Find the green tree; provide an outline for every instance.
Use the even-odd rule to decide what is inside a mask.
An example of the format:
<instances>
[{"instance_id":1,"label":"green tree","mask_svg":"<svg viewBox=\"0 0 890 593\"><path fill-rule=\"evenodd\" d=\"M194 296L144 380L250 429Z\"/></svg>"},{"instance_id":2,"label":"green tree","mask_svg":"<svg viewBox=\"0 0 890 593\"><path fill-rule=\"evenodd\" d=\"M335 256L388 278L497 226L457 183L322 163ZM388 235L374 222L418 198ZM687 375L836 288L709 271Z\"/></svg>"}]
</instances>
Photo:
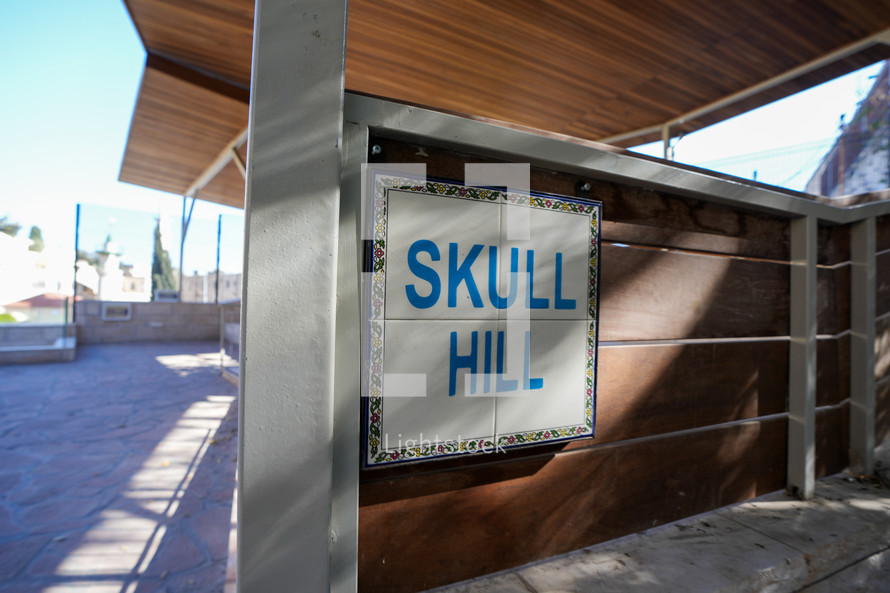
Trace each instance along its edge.
<instances>
[{"instance_id":1,"label":"green tree","mask_svg":"<svg viewBox=\"0 0 890 593\"><path fill-rule=\"evenodd\" d=\"M158 219L154 232L154 250L152 266L152 299L154 299L154 290L161 289L176 289L176 281L172 266L168 252L164 249L161 241L160 222Z\"/></svg>"},{"instance_id":2,"label":"green tree","mask_svg":"<svg viewBox=\"0 0 890 593\"><path fill-rule=\"evenodd\" d=\"M29 247L30 251L38 252L42 252L44 248L44 242L42 237L42 233L40 228L36 226L32 226L30 232L29 237L33 243Z\"/></svg>"},{"instance_id":3,"label":"green tree","mask_svg":"<svg viewBox=\"0 0 890 593\"><path fill-rule=\"evenodd\" d=\"M99 259L98 255L94 253L90 253L82 249L77 249L77 260L85 260L94 267L98 268L99 263Z\"/></svg>"},{"instance_id":4,"label":"green tree","mask_svg":"<svg viewBox=\"0 0 890 593\"><path fill-rule=\"evenodd\" d=\"M2 216L4 217L0 217L0 232L1 232L10 236L15 237L21 227L19 224L8 222L7 216Z\"/></svg>"}]
</instances>

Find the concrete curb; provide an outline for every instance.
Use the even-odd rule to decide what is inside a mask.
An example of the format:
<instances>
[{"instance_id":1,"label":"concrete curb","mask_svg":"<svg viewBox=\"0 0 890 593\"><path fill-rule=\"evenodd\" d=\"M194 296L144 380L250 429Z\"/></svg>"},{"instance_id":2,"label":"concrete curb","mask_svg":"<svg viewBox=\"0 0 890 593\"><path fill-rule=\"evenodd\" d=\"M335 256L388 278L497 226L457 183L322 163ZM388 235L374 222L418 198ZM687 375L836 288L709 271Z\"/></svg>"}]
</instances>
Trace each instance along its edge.
<instances>
[{"instance_id":1,"label":"concrete curb","mask_svg":"<svg viewBox=\"0 0 890 593\"><path fill-rule=\"evenodd\" d=\"M560 556L493 575L433 590L439 593L479 593L658 592L782 593L803 592L808 593L890 591L890 490L876 478L855 479L843 473L817 482L814 499L800 502L780 492ZM878 449L879 473L890 466L890 441Z\"/></svg>"}]
</instances>

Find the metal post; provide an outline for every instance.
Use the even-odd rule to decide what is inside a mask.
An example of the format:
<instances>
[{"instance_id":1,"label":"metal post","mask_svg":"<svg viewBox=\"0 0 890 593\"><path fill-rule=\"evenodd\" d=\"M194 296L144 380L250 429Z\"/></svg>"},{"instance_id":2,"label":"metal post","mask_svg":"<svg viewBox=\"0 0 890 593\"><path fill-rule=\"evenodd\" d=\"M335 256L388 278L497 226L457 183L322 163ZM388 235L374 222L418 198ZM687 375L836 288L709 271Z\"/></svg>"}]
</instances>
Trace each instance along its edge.
<instances>
[{"instance_id":1,"label":"metal post","mask_svg":"<svg viewBox=\"0 0 890 593\"><path fill-rule=\"evenodd\" d=\"M332 535L333 543L331 560L332 576L331 590L340 593L354 593L357 589L358 523L358 501L361 431L359 417L361 388L360 361L361 310L359 285L361 253L359 240L361 228L361 185L362 165L367 162L368 140L367 128L354 124L346 124L344 131L344 163L340 214L337 292L336 362L334 412L334 460L332 518Z\"/></svg>"},{"instance_id":2,"label":"metal post","mask_svg":"<svg viewBox=\"0 0 890 593\"><path fill-rule=\"evenodd\" d=\"M673 160L673 157L670 145L671 136L670 133L670 124L665 124L662 128L663 157L666 160Z\"/></svg>"},{"instance_id":3,"label":"metal post","mask_svg":"<svg viewBox=\"0 0 890 593\"><path fill-rule=\"evenodd\" d=\"M183 301L182 295L183 287L183 271L184 245L195 203L196 197L192 196L192 202L188 212L188 216L186 216L186 204L188 196L183 196L183 201L181 225L181 235L179 255L179 276L178 299L179 303Z\"/></svg>"},{"instance_id":4,"label":"metal post","mask_svg":"<svg viewBox=\"0 0 890 593\"><path fill-rule=\"evenodd\" d=\"M325 0L256 0L248 143L250 162L246 177L244 288L242 300L239 453L239 498L237 586L240 593L272 593L296 591L330 591L332 581L331 558L340 544L332 530L336 286L344 82L346 2Z\"/></svg>"},{"instance_id":5,"label":"metal post","mask_svg":"<svg viewBox=\"0 0 890 593\"><path fill-rule=\"evenodd\" d=\"M72 306L71 323L76 325L76 306L77 284L77 263L79 247L79 238L80 218L81 206L78 202L76 206L75 237L75 246L74 269L73 292Z\"/></svg>"},{"instance_id":6,"label":"metal post","mask_svg":"<svg viewBox=\"0 0 890 593\"><path fill-rule=\"evenodd\" d=\"M816 376L817 305L816 298L817 276L817 219L811 215L791 221L790 311L789 404L787 489L793 495L804 500L811 498L814 490L815 472L815 410Z\"/></svg>"},{"instance_id":7,"label":"metal post","mask_svg":"<svg viewBox=\"0 0 890 593\"><path fill-rule=\"evenodd\" d=\"M219 307L219 350L220 372L222 373L225 367L225 307Z\"/></svg>"},{"instance_id":8,"label":"metal post","mask_svg":"<svg viewBox=\"0 0 890 593\"><path fill-rule=\"evenodd\" d=\"M220 213L218 216L217 242L216 259L215 298L214 302L219 305L220 277L220 254L221 240L222 220L222 216Z\"/></svg>"},{"instance_id":9,"label":"metal post","mask_svg":"<svg viewBox=\"0 0 890 593\"><path fill-rule=\"evenodd\" d=\"M870 217L851 225L851 327L850 376L851 398L850 423L850 469L856 473L870 475L874 470L875 425L875 315L876 291L876 229L874 217Z\"/></svg>"},{"instance_id":10,"label":"metal post","mask_svg":"<svg viewBox=\"0 0 890 593\"><path fill-rule=\"evenodd\" d=\"M179 264L177 301L182 302L183 278L183 256L186 228L186 205L187 197L183 196L182 204L181 227L179 257Z\"/></svg>"}]
</instances>

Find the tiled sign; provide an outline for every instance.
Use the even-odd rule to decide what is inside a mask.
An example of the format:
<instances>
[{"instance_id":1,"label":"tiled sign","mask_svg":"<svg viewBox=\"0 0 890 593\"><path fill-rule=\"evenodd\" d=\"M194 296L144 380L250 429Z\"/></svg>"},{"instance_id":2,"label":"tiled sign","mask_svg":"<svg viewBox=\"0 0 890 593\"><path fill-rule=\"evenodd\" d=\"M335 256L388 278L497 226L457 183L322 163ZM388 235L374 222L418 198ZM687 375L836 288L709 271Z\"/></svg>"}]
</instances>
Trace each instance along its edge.
<instances>
[{"instance_id":1,"label":"tiled sign","mask_svg":"<svg viewBox=\"0 0 890 593\"><path fill-rule=\"evenodd\" d=\"M377 174L373 178L371 275L368 290L364 427L365 465L370 466L459 454L502 451L516 446L593 436L597 343L597 312L600 203L565 197L501 191ZM516 239L506 226L507 210L528 215L528 238Z\"/></svg>"}]
</instances>

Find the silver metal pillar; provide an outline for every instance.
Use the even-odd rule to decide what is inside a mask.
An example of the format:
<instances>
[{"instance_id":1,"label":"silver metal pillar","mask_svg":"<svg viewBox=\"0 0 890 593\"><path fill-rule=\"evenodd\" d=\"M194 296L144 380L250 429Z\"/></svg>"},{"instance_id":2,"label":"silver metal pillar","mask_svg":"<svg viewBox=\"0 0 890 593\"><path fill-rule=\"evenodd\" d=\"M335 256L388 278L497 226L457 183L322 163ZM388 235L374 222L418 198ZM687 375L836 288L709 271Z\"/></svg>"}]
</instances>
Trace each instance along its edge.
<instances>
[{"instance_id":1,"label":"silver metal pillar","mask_svg":"<svg viewBox=\"0 0 890 593\"><path fill-rule=\"evenodd\" d=\"M368 132L366 127L355 124L346 124L344 131L344 160L340 214L337 292L338 296L336 326L336 366L334 408L334 458L332 523L331 590L337 593L355 593L357 588L359 467L361 442L360 412L361 406L361 345L360 264L362 257L361 231L362 165L367 162L368 146Z\"/></svg>"},{"instance_id":2,"label":"silver metal pillar","mask_svg":"<svg viewBox=\"0 0 890 593\"><path fill-rule=\"evenodd\" d=\"M183 198L180 241L179 256L179 270L178 281L177 300L183 303L183 277L184 247L196 199L196 194L191 196L192 201L188 211L188 215L186 215L186 207L188 196L184 194Z\"/></svg>"},{"instance_id":3,"label":"silver metal pillar","mask_svg":"<svg viewBox=\"0 0 890 593\"><path fill-rule=\"evenodd\" d=\"M670 128L672 127L668 124L664 124L661 129L663 149L663 158L666 160L673 160L673 152L670 145L671 137Z\"/></svg>"},{"instance_id":4,"label":"silver metal pillar","mask_svg":"<svg viewBox=\"0 0 890 593\"><path fill-rule=\"evenodd\" d=\"M330 590L331 586L335 320L346 12L346 0L256 0L246 187L245 248L245 285L242 302L239 452L239 498L237 588L241 593L267 593Z\"/></svg>"},{"instance_id":5,"label":"silver metal pillar","mask_svg":"<svg viewBox=\"0 0 890 593\"><path fill-rule=\"evenodd\" d=\"M851 329L850 374L851 398L850 421L850 469L857 473L868 475L874 472L875 420L875 318L876 290L876 235L875 218L869 217L851 226Z\"/></svg>"},{"instance_id":6,"label":"silver metal pillar","mask_svg":"<svg viewBox=\"0 0 890 593\"><path fill-rule=\"evenodd\" d=\"M791 221L790 313L789 404L787 490L805 501L813 496L815 476L815 424L817 305L816 299L817 277L817 219L811 215Z\"/></svg>"}]
</instances>

